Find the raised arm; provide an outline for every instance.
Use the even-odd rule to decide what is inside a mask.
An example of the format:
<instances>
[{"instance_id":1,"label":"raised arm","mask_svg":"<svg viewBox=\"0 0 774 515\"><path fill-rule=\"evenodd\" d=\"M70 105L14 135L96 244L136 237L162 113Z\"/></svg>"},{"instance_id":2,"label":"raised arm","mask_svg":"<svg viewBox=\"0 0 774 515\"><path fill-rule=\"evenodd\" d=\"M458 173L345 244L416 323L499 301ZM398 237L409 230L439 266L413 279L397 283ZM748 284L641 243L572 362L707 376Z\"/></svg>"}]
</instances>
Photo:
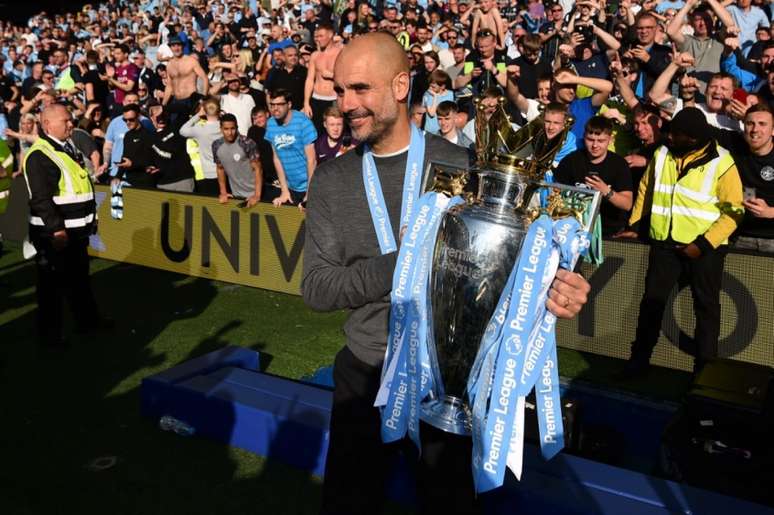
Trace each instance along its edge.
<instances>
[{"instance_id":1,"label":"raised arm","mask_svg":"<svg viewBox=\"0 0 774 515\"><path fill-rule=\"evenodd\" d=\"M709 5L720 21L729 29L736 28L736 24L733 18L724 5L716 0L706 0Z\"/></svg>"},{"instance_id":2,"label":"raised arm","mask_svg":"<svg viewBox=\"0 0 774 515\"><path fill-rule=\"evenodd\" d=\"M513 103L522 114L526 114L529 108L529 103L527 99L520 91L517 84L517 81L520 75L520 68L516 65L509 65L507 68L508 76L508 80L506 88L506 95L509 101Z\"/></svg>"},{"instance_id":3,"label":"raised arm","mask_svg":"<svg viewBox=\"0 0 774 515\"><path fill-rule=\"evenodd\" d=\"M686 19L691 10L696 6L698 0L688 0L672 19L667 26L667 34L671 40L675 43L678 49L683 50L683 46L685 42L685 38L682 30Z\"/></svg>"},{"instance_id":4,"label":"raised arm","mask_svg":"<svg viewBox=\"0 0 774 515\"><path fill-rule=\"evenodd\" d=\"M654 83L649 94L651 101L658 105L666 99L672 97L670 90L670 84L679 70L691 67L694 63L694 59L691 54L685 52L674 55L672 61L668 64L666 68L658 77Z\"/></svg>"},{"instance_id":5,"label":"raised arm","mask_svg":"<svg viewBox=\"0 0 774 515\"><path fill-rule=\"evenodd\" d=\"M594 24L592 24L592 28L593 34L597 36L608 48L609 50L616 51L620 49L621 43L612 35L606 31Z\"/></svg>"},{"instance_id":6,"label":"raised arm","mask_svg":"<svg viewBox=\"0 0 774 515\"><path fill-rule=\"evenodd\" d=\"M557 83L562 84L583 85L595 91L592 97L592 103L595 107L599 107L606 101L613 89L613 83L607 80L589 77L578 76L568 72L563 71L555 74L554 79Z\"/></svg>"}]
</instances>

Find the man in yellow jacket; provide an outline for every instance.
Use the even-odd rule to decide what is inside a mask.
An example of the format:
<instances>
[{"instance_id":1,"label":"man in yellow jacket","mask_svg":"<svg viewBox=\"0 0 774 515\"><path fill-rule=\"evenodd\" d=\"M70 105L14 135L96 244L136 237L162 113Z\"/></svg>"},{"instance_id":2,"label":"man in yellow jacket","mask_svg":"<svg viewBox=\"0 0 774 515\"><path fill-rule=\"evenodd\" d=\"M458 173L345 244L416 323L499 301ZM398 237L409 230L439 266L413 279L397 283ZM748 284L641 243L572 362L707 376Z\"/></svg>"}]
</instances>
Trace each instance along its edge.
<instances>
[{"instance_id":1,"label":"man in yellow jacket","mask_svg":"<svg viewBox=\"0 0 774 515\"><path fill-rule=\"evenodd\" d=\"M698 371L708 359L716 357L720 326L720 305L719 298L722 274L729 236L735 231L743 216L743 197L740 177L732 156L711 138L710 128L703 113L690 106L679 112L671 123L666 145L657 149L639 185L639 193L629 221L630 227L644 234L646 222L651 246L644 294L641 302L637 330L630 357L622 376L629 378L644 375L648 370L650 357L659 337L664 312L669 294L681 278L691 286L696 322L694 337L696 348L694 371Z\"/></svg>"}]
</instances>

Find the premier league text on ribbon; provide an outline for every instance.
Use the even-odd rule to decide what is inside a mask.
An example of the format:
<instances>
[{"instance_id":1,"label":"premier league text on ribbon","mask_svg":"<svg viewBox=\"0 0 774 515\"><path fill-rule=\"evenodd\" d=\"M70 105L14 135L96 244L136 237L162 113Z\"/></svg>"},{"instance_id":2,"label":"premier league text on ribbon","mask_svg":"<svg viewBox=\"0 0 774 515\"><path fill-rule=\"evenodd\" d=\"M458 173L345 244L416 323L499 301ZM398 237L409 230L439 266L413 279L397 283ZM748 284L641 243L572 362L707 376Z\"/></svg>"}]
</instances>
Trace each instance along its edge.
<instances>
[{"instance_id":1,"label":"premier league text on ribbon","mask_svg":"<svg viewBox=\"0 0 774 515\"><path fill-rule=\"evenodd\" d=\"M521 335L531 328L526 326L531 320L530 306L533 302L533 296L536 292L535 281L542 279L541 255L548 246L547 231L543 226L537 225L534 238L529 247L525 265L521 268L524 275L522 285L518 290L519 295L515 316L509 323L510 328L514 331L511 338L506 343L504 350L513 356L519 355L524 347L521 341ZM483 470L492 475L500 475L502 468L498 465L501 463L503 442L506 438L510 441L511 430L508 418L512 419L513 411L509 412L509 407L515 409L515 403L511 404L511 399L517 384L516 379L518 362L515 358L509 357L504 362L503 377L499 387L496 403L490 411L495 416L488 454L483 464Z\"/></svg>"}]
</instances>

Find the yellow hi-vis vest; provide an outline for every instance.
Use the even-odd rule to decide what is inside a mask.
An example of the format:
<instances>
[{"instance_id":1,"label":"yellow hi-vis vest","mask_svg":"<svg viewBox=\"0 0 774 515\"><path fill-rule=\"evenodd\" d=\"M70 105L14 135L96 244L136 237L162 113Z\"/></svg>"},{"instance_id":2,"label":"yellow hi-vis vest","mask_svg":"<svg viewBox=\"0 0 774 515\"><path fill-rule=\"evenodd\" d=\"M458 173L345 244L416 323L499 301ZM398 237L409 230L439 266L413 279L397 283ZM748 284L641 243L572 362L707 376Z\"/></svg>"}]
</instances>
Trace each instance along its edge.
<instances>
[{"instance_id":1,"label":"yellow hi-vis vest","mask_svg":"<svg viewBox=\"0 0 774 515\"><path fill-rule=\"evenodd\" d=\"M188 138L186 142L186 148L190 161L195 173L195 180L198 181L204 179L204 177L198 141L193 138Z\"/></svg>"},{"instance_id":2,"label":"yellow hi-vis vest","mask_svg":"<svg viewBox=\"0 0 774 515\"><path fill-rule=\"evenodd\" d=\"M55 88L58 90L71 91L75 88L75 82L72 76L71 70L71 66L68 66L62 73L59 79L56 84Z\"/></svg>"},{"instance_id":3,"label":"yellow hi-vis vest","mask_svg":"<svg viewBox=\"0 0 774 515\"><path fill-rule=\"evenodd\" d=\"M45 138L41 137L34 142L25 155L23 168L30 196L33 196L29 186L27 163L31 155L35 152L41 152L57 165L60 171L60 178L58 184L58 190L52 200L60 208L66 229L87 227L92 224L96 218L94 203L94 191L87 171L69 156L66 152L56 150ZM29 221L31 225L44 226L44 220L31 211Z\"/></svg>"},{"instance_id":4,"label":"yellow hi-vis vest","mask_svg":"<svg viewBox=\"0 0 774 515\"><path fill-rule=\"evenodd\" d=\"M729 153L721 147L717 146L718 157L701 166L695 167L679 178L676 162L669 152L666 146L660 146L655 155L653 191L650 226L650 237L655 240L664 241L671 237L673 241L686 244L693 242L698 236L703 235L722 214L720 203L716 195L718 180L735 162Z\"/></svg>"},{"instance_id":5,"label":"yellow hi-vis vest","mask_svg":"<svg viewBox=\"0 0 774 515\"><path fill-rule=\"evenodd\" d=\"M12 181L13 165L13 155L5 140L0 139L0 167L2 167L2 172L4 172L4 176L0 177L0 214L3 214L7 209Z\"/></svg>"}]
</instances>

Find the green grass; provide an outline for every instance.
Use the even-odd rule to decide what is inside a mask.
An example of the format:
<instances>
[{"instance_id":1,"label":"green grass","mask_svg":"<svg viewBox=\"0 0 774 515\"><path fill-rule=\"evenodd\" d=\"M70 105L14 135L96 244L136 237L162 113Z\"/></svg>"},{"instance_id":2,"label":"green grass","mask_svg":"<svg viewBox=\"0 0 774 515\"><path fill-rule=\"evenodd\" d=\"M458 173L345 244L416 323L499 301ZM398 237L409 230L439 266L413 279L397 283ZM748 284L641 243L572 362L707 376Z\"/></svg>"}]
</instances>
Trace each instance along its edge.
<instances>
[{"instance_id":1,"label":"green grass","mask_svg":"<svg viewBox=\"0 0 774 515\"><path fill-rule=\"evenodd\" d=\"M47 514L116 514L161 515L266 513L271 514L316 514L320 498L321 480L288 466L204 439L185 439L163 432L139 414L139 385L144 377L229 344L260 350L266 372L298 379L331 362L344 341L342 330L344 312L323 314L310 312L298 297L100 260L92 261L93 284L102 312L118 321L115 332L70 340L74 347L60 355L40 354L34 342L35 328L34 265L21 259L19 246L6 244L7 250L0 258L0 465L0 513L4 515ZM610 383L611 360L561 349L560 358L562 375L594 382ZM670 397L685 387L685 374L662 371L655 391L652 382L633 386L639 391ZM106 471L92 472L87 465L102 456L115 456L118 462ZM390 513L408 513L399 507L391 506Z\"/></svg>"}]
</instances>

